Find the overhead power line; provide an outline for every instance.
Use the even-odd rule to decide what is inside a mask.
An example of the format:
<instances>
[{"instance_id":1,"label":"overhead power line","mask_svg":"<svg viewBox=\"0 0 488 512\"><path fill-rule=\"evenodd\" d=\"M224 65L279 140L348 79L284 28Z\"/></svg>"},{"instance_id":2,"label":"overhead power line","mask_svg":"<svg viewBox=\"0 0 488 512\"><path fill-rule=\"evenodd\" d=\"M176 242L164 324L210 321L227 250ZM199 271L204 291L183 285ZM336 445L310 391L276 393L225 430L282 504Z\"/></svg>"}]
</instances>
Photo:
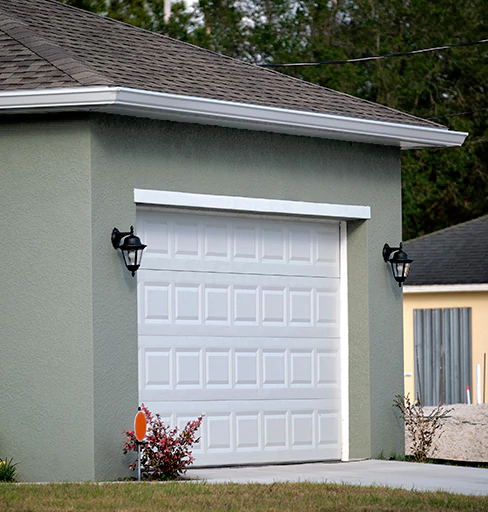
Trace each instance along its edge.
<instances>
[{"instance_id":1,"label":"overhead power line","mask_svg":"<svg viewBox=\"0 0 488 512\"><path fill-rule=\"evenodd\" d=\"M442 45L442 46L427 48L405 52L384 54L384 55L364 57L360 58L340 60L336 60L313 62L284 63L270 64L258 64L258 66L267 67L297 67L340 64L357 63L383 59L393 57L398 57L407 56L437 51L445 50L453 48L471 46L488 43L488 39L484 39L478 41L462 43Z\"/></svg>"}]
</instances>

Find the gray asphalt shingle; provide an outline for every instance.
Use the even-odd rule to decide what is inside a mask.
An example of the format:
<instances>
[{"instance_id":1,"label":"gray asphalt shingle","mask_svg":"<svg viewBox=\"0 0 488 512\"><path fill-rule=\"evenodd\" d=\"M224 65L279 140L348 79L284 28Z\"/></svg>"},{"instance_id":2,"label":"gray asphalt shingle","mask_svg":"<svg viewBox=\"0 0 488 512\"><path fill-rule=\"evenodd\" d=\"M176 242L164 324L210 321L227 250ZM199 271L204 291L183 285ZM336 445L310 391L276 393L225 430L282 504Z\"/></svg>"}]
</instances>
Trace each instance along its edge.
<instances>
[{"instance_id":1,"label":"gray asphalt shingle","mask_svg":"<svg viewBox=\"0 0 488 512\"><path fill-rule=\"evenodd\" d=\"M414 261L405 285L463 284L477 284L488 283L488 215L454 226L409 241L404 243L404 249Z\"/></svg>"},{"instance_id":2,"label":"gray asphalt shingle","mask_svg":"<svg viewBox=\"0 0 488 512\"><path fill-rule=\"evenodd\" d=\"M437 127L441 125L402 112L240 61L158 34L65 5L53 0L0 0L0 91L38 88L107 85L289 109L315 112L420 126ZM9 62L8 72L19 78L16 82L12 76L6 77L5 62Z\"/></svg>"}]
</instances>

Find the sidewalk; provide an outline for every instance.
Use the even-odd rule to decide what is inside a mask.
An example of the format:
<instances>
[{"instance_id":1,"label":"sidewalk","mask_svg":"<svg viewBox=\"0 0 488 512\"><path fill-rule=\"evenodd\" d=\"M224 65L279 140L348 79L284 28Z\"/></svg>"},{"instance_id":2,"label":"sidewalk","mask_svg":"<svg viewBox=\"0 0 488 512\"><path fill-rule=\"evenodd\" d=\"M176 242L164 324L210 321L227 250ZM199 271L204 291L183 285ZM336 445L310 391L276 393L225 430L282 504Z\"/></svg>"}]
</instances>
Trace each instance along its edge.
<instances>
[{"instance_id":1,"label":"sidewalk","mask_svg":"<svg viewBox=\"0 0 488 512\"><path fill-rule=\"evenodd\" d=\"M488 469L466 467L379 460L365 460L349 462L323 463L244 467L213 468L201 469L197 468L189 469L187 474L189 478L205 481L209 483L258 483L269 484L275 482L294 482L303 481L371 486L371 485L422 491L435 491L439 490L461 494L488 495Z\"/></svg>"}]
</instances>

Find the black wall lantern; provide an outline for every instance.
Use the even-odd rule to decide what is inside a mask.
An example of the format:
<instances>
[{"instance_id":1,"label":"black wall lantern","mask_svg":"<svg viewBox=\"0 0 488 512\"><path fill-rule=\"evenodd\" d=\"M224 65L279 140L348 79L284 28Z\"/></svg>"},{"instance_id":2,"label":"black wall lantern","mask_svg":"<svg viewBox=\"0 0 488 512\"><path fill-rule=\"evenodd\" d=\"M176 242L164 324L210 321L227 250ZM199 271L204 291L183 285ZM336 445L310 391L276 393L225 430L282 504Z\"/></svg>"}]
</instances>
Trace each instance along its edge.
<instances>
[{"instance_id":1,"label":"black wall lantern","mask_svg":"<svg viewBox=\"0 0 488 512\"><path fill-rule=\"evenodd\" d=\"M399 287L401 287L403 282L406 280L411 264L413 260L408 258L408 254L402 250L402 243L400 243L400 246L395 248L390 247L388 244L385 244L383 248L383 257L385 262L391 263L392 271L394 279L399 283Z\"/></svg>"},{"instance_id":2,"label":"black wall lantern","mask_svg":"<svg viewBox=\"0 0 488 512\"><path fill-rule=\"evenodd\" d=\"M132 225L129 232L121 232L116 228L113 229L111 237L112 244L115 249L120 249L122 253L125 265L132 274L134 276L140 265L143 251L147 246L141 243L139 237L135 236ZM122 245L121 243L122 239L124 239Z\"/></svg>"}]
</instances>

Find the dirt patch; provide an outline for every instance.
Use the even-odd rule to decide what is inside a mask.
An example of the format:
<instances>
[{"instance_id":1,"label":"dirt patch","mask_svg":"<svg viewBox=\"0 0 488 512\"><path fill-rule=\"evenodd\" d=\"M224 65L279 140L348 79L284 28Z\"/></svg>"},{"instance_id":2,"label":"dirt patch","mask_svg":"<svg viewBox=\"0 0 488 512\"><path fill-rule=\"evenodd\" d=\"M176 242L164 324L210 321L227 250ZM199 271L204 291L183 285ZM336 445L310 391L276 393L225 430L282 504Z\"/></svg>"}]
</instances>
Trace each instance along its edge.
<instances>
[{"instance_id":1,"label":"dirt patch","mask_svg":"<svg viewBox=\"0 0 488 512\"><path fill-rule=\"evenodd\" d=\"M438 459L453 460L476 462L488 462L488 404L476 405L456 404L445 407L452 410L444 423L441 435L436 438L433 449L429 454L430 457ZM411 447L407 434L405 448L407 456L411 454ZM435 408L431 407L424 407L425 414L427 415Z\"/></svg>"}]
</instances>

